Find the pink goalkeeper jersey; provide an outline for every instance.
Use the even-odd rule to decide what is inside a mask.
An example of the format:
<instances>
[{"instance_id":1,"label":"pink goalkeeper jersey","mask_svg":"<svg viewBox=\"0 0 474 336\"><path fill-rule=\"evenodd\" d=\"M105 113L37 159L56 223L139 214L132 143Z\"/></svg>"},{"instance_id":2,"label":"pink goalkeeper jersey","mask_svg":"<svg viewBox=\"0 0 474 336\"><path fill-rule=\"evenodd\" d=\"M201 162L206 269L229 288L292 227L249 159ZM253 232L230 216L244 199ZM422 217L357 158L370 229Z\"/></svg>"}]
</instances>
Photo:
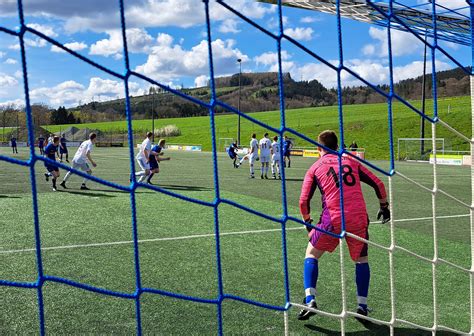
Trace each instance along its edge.
<instances>
[{"instance_id":1,"label":"pink goalkeeper jersey","mask_svg":"<svg viewBox=\"0 0 474 336\"><path fill-rule=\"evenodd\" d=\"M302 216L307 220L310 216L310 202L316 189L319 188L321 192L322 204L322 211L320 221L323 224L331 225L340 229L341 221L339 168L338 156L329 153L324 155L317 161L316 161L306 173L302 187L299 204ZM356 160L344 155L342 158L342 181L343 188L346 229L363 225L367 225L367 214L366 205L364 200L360 182L361 181L373 187L379 199L386 198L386 192L383 182L376 176Z\"/></svg>"}]
</instances>

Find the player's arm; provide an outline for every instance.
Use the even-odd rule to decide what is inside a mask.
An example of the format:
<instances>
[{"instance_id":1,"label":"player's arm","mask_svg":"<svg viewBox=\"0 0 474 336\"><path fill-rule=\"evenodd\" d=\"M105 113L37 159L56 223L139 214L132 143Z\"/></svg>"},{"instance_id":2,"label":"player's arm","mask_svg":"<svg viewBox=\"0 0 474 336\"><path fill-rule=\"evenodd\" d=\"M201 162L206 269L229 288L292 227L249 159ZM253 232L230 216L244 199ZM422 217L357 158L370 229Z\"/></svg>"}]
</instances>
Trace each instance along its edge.
<instances>
[{"instance_id":1,"label":"player's arm","mask_svg":"<svg viewBox=\"0 0 474 336\"><path fill-rule=\"evenodd\" d=\"M94 167L98 166L97 165L93 160L90 153L91 153L90 150L88 150L86 155L88 159L91 163L93 166Z\"/></svg>"},{"instance_id":2,"label":"player's arm","mask_svg":"<svg viewBox=\"0 0 474 336\"><path fill-rule=\"evenodd\" d=\"M387 196L384 184L378 177L369 170L363 166L359 164L359 176L361 181L371 186L374 190L376 194L380 204L380 208L377 215L377 220L382 219L382 223L387 223L390 219L391 215L390 213L389 204L387 201Z\"/></svg>"},{"instance_id":3,"label":"player's arm","mask_svg":"<svg viewBox=\"0 0 474 336\"><path fill-rule=\"evenodd\" d=\"M299 202L300 212L304 221L307 223L312 223L311 214L310 203L316 189L318 185L317 180L314 174L314 169L309 169L306 174L302 185ZM311 230L307 227L306 227L309 232Z\"/></svg>"},{"instance_id":4,"label":"player's arm","mask_svg":"<svg viewBox=\"0 0 474 336\"><path fill-rule=\"evenodd\" d=\"M149 157L150 151L146 149L144 149L144 152L143 150L145 157L147 163L149 161Z\"/></svg>"},{"instance_id":5,"label":"player's arm","mask_svg":"<svg viewBox=\"0 0 474 336\"><path fill-rule=\"evenodd\" d=\"M168 161L172 159L169 157L156 157L157 161L159 162L164 161Z\"/></svg>"}]
</instances>

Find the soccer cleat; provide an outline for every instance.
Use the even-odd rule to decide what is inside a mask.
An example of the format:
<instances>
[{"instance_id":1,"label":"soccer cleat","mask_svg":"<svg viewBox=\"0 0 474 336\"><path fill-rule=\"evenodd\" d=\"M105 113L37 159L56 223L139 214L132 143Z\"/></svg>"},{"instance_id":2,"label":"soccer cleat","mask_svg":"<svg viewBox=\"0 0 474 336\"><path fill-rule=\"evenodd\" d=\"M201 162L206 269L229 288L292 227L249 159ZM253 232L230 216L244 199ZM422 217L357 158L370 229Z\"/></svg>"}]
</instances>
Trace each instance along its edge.
<instances>
[{"instance_id":1,"label":"soccer cleat","mask_svg":"<svg viewBox=\"0 0 474 336\"><path fill-rule=\"evenodd\" d=\"M64 181L63 180L60 184L60 186L64 188L64 189L68 189L66 186L66 182Z\"/></svg>"},{"instance_id":2,"label":"soccer cleat","mask_svg":"<svg viewBox=\"0 0 474 336\"><path fill-rule=\"evenodd\" d=\"M273 179L276 179L276 175L274 173L272 176Z\"/></svg>"},{"instance_id":3,"label":"soccer cleat","mask_svg":"<svg viewBox=\"0 0 474 336\"><path fill-rule=\"evenodd\" d=\"M250 174L250 178L253 179L256 177L252 174L251 176Z\"/></svg>"},{"instance_id":4,"label":"soccer cleat","mask_svg":"<svg viewBox=\"0 0 474 336\"><path fill-rule=\"evenodd\" d=\"M311 316L316 315L316 313L305 309L303 309L305 308L301 309L297 316L298 320L308 320ZM306 306L310 308L317 309L317 305L315 301L316 300L311 300L309 303L305 304Z\"/></svg>"},{"instance_id":5,"label":"soccer cleat","mask_svg":"<svg viewBox=\"0 0 474 336\"><path fill-rule=\"evenodd\" d=\"M265 175L265 179L268 179L268 177L269 176Z\"/></svg>"},{"instance_id":6,"label":"soccer cleat","mask_svg":"<svg viewBox=\"0 0 474 336\"><path fill-rule=\"evenodd\" d=\"M67 161L65 162L70 163L68 159L65 160Z\"/></svg>"},{"instance_id":7,"label":"soccer cleat","mask_svg":"<svg viewBox=\"0 0 474 336\"><path fill-rule=\"evenodd\" d=\"M48 183L49 180L49 177L48 173L43 174L45 175L45 179Z\"/></svg>"},{"instance_id":8,"label":"soccer cleat","mask_svg":"<svg viewBox=\"0 0 474 336\"><path fill-rule=\"evenodd\" d=\"M278 179L281 180L281 175L280 176L279 174Z\"/></svg>"},{"instance_id":9,"label":"soccer cleat","mask_svg":"<svg viewBox=\"0 0 474 336\"><path fill-rule=\"evenodd\" d=\"M357 309L356 313L360 315L367 316L370 310L369 308L364 308L360 306ZM369 321L361 318L359 317L355 317L356 320L362 324L365 325L369 323Z\"/></svg>"},{"instance_id":10,"label":"soccer cleat","mask_svg":"<svg viewBox=\"0 0 474 336\"><path fill-rule=\"evenodd\" d=\"M84 184L82 184L80 188L82 190L91 190Z\"/></svg>"},{"instance_id":11,"label":"soccer cleat","mask_svg":"<svg viewBox=\"0 0 474 336\"><path fill-rule=\"evenodd\" d=\"M263 173L261 176L261 179L264 179Z\"/></svg>"},{"instance_id":12,"label":"soccer cleat","mask_svg":"<svg viewBox=\"0 0 474 336\"><path fill-rule=\"evenodd\" d=\"M53 186L52 189L52 191L56 192L57 190L56 186Z\"/></svg>"},{"instance_id":13,"label":"soccer cleat","mask_svg":"<svg viewBox=\"0 0 474 336\"><path fill-rule=\"evenodd\" d=\"M148 181L146 182L150 185L154 185L155 184L150 181Z\"/></svg>"}]
</instances>

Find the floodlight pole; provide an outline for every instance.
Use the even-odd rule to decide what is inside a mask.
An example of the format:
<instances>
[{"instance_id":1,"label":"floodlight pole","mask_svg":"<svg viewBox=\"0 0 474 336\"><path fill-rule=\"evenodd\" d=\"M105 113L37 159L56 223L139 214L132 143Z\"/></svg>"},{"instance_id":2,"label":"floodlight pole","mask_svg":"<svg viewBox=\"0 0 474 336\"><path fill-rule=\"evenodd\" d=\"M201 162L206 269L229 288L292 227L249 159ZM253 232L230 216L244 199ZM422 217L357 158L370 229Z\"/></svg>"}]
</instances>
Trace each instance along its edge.
<instances>
[{"instance_id":1,"label":"floodlight pole","mask_svg":"<svg viewBox=\"0 0 474 336\"><path fill-rule=\"evenodd\" d=\"M420 133L420 138L422 139L420 143L420 149L421 155L423 155L425 151L424 141L425 135L425 117L424 119L425 112L426 90L426 73L427 51L427 35L425 32L424 49L423 74L422 83L422 96L421 94L422 106L421 111L423 115L421 116Z\"/></svg>"},{"instance_id":2,"label":"floodlight pole","mask_svg":"<svg viewBox=\"0 0 474 336\"><path fill-rule=\"evenodd\" d=\"M241 107L241 82L242 68L241 64L242 60L240 58L236 60L239 64L239 89L238 106L238 110L240 113ZM238 115L238 122L237 141L238 145L240 145L241 135L241 117L239 113Z\"/></svg>"},{"instance_id":3,"label":"floodlight pole","mask_svg":"<svg viewBox=\"0 0 474 336\"><path fill-rule=\"evenodd\" d=\"M154 99L155 93L153 88L152 93L152 143L156 142L155 141L154 138L155 122L154 124L155 119L154 117L155 113L154 108Z\"/></svg>"}]
</instances>

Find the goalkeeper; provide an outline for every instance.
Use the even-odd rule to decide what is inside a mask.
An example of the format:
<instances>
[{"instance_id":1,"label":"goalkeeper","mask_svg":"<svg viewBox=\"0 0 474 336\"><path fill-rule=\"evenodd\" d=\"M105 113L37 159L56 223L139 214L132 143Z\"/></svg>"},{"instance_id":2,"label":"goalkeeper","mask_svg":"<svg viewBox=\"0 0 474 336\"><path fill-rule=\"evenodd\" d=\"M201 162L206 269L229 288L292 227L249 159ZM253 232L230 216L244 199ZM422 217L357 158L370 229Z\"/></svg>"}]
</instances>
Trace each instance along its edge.
<instances>
[{"instance_id":1,"label":"goalkeeper","mask_svg":"<svg viewBox=\"0 0 474 336\"><path fill-rule=\"evenodd\" d=\"M377 219L382 218L382 224L390 221L390 212L386 198L386 193L384 185L380 179L354 159L344 154L341 158L341 179L339 179L339 157L319 146L320 159L316 161L306 173L302 187L299 203L303 220L307 223L311 223L310 202L317 187L320 191L322 199L322 212L317 227L323 230L337 234L341 234L340 188L342 184L345 215L345 228L347 232L368 240L368 226L369 222L365 203L361 188L361 181L369 185L374 189L380 204L380 208ZM333 252L339 243L339 239L311 228L304 264L304 277L305 299L304 303L308 307L316 309L316 287L318 276L318 261L325 252ZM357 300L358 304L357 313L366 316L368 315L367 300L370 278L370 270L368 260L368 244L346 235L346 240L352 260L355 262L355 279L357 290ZM334 131L325 131L318 135L318 142L327 148L337 151L338 146L338 140ZM302 308L298 316L298 320L306 320L316 313Z\"/></svg>"}]
</instances>

